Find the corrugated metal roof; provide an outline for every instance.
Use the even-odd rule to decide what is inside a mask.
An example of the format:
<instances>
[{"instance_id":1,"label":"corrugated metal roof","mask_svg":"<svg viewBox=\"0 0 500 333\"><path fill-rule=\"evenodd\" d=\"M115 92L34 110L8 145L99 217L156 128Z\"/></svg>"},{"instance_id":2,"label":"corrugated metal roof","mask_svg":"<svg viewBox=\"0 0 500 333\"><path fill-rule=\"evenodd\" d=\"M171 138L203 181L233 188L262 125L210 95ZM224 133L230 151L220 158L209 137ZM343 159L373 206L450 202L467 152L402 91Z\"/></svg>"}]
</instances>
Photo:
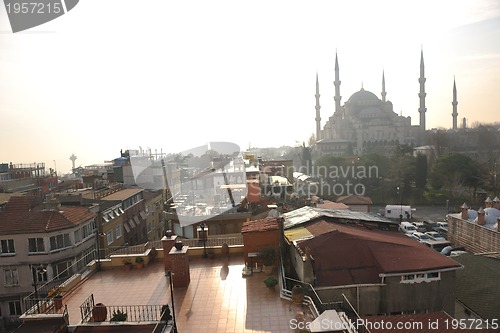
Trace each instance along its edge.
<instances>
[{"instance_id":1,"label":"corrugated metal roof","mask_svg":"<svg viewBox=\"0 0 500 333\"><path fill-rule=\"evenodd\" d=\"M327 209L305 206L301 208L284 214L283 213L284 223L284 229L288 229L320 217L328 217L341 219L365 221L368 222L379 222L391 224L397 224L397 222L392 221L378 215L363 212L335 209Z\"/></svg>"},{"instance_id":2,"label":"corrugated metal roof","mask_svg":"<svg viewBox=\"0 0 500 333\"><path fill-rule=\"evenodd\" d=\"M303 240L308 239L313 237L313 236L306 228L302 227L298 227L296 228L290 229L285 231L284 234L287 239L291 242L298 240Z\"/></svg>"}]
</instances>

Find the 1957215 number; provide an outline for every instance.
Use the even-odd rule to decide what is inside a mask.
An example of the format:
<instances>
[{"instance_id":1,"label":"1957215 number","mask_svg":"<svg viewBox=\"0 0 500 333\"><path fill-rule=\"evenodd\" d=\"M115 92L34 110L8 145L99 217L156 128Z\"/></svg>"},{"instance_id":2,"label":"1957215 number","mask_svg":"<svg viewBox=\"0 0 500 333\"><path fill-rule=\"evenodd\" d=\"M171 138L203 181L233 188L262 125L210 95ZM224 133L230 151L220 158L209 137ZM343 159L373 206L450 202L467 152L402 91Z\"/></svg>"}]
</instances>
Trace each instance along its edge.
<instances>
[{"instance_id":1,"label":"1957215 number","mask_svg":"<svg viewBox=\"0 0 500 333\"><path fill-rule=\"evenodd\" d=\"M30 2L14 2L12 3L7 3L6 6L7 11L10 15L10 13L18 14L20 13L25 14L29 13L34 14L57 14L61 13L62 9L61 3L52 3Z\"/></svg>"},{"instance_id":2,"label":"1957215 number","mask_svg":"<svg viewBox=\"0 0 500 333\"><path fill-rule=\"evenodd\" d=\"M446 329L454 329L452 330L461 329L497 329L500 327L498 319L487 320L475 319L446 319L444 322Z\"/></svg>"}]
</instances>

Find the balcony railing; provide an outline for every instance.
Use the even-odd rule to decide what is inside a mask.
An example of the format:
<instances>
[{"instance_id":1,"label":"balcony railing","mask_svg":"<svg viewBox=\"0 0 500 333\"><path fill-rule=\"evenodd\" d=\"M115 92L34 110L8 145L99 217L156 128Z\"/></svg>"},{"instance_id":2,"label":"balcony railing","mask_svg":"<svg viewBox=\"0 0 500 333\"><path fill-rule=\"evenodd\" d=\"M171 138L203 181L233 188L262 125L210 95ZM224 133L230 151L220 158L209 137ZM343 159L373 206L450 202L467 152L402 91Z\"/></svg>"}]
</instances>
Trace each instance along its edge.
<instances>
[{"instance_id":1,"label":"balcony railing","mask_svg":"<svg viewBox=\"0 0 500 333\"><path fill-rule=\"evenodd\" d=\"M243 245L243 238L240 234L239 236L227 237L208 237L206 241L206 248L214 247L218 247L224 244L228 244L226 245L231 246ZM198 238L194 238L192 239L182 239L183 244L192 247L203 247L203 240Z\"/></svg>"},{"instance_id":2,"label":"balcony railing","mask_svg":"<svg viewBox=\"0 0 500 333\"><path fill-rule=\"evenodd\" d=\"M120 306L94 304L94 299L92 294L80 305L80 309L82 322L114 322L118 321L129 322L156 322L163 321L166 323L173 318L171 318L170 308L166 309L167 305L118 305Z\"/></svg>"}]
</instances>

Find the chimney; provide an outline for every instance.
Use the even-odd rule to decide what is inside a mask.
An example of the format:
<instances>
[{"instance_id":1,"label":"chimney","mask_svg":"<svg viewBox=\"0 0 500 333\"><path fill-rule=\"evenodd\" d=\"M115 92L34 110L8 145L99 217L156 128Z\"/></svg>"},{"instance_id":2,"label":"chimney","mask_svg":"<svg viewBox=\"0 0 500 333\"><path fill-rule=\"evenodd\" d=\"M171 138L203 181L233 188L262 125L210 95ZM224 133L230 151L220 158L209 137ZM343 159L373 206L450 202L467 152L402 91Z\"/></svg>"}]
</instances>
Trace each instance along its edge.
<instances>
[{"instance_id":1,"label":"chimney","mask_svg":"<svg viewBox=\"0 0 500 333\"><path fill-rule=\"evenodd\" d=\"M492 206L492 199L488 196L485 201L485 208L491 208Z\"/></svg>"},{"instance_id":2,"label":"chimney","mask_svg":"<svg viewBox=\"0 0 500 333\"><path fill-rule=\"evenodd\" d=\"M500 233L500 217L498 217L497 220L497 231L499 231Z\"/></svg>"},{"instance_id":3,"label":"chimney","mask_svg":"<svg viewBox=\"0 0 500 333\"><path fill-rule=\"evenodd\" d=\"M461 219L467 220L468 218L468 208L469 208L465 202L464 203L461 207Z\"/></svg>"},{"instance_id":4,"label":"chimney","mask_svg":"<svg viewBox=\"0 0 500 333\"><path fill-rule=\"evenodd\" d=\"M493 200L493 208L495 208L500 210L500 199L496 196Z\"/></svg>"},{"instance_id":5,"label":"chimney","mask_svg":"<svg viewBox=\"0 0 500 333\"><path fill-rule=\"evenodd\" d=\"M481 206L480 209L478 211L478 219L477 221L478 225L485 225L485 212L483 208Z\"/></svg>"}]
</instances>

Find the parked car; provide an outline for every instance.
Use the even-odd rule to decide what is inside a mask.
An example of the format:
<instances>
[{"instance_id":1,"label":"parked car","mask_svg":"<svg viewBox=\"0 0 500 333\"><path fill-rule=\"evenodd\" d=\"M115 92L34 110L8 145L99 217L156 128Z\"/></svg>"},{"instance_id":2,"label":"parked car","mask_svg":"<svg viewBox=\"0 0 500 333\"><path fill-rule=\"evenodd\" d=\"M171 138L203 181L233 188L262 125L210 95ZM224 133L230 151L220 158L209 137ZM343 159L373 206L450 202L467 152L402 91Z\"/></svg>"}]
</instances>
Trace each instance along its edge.
<instances>
[{"instance_id":1,"label":"parked car","mask_svg":"<svg viewBox=\"0 0 500 333\"><path fill-rule=\"evenodd\" d=\"M408 222L401 222L399 227L402 232L408 235L410 235L417 231L416 227L412 224Z\"/></svg>"},{"instance_id":2,"label":"parked car","mask_svg":"<svg viewBox=\"0 0 500 333\"><path fill-rule=\"evenodd\" d=\"M412 235L412 237L420 242L427 241L431 240L429 236L424 233L420 232L414 232Z\"/></svg>"},{"instance_id":3,"label":"parked car","mask_svg":"<svg viewBox=\"0 0 500 333\"><path fill-rule=\"evenodd\" d=\"M424 233L427 231L427 230L423 222L412 222L412 223L417 229L417 231Z\"/></svg>"},{"instance_id":4,"label":"parked car","mask_svg":"<svg viewBox=\"0 0 500 333\"><path fill-rule=\"evenodd\" d=\"M445 222L437 222L439 228L443 228L447 230L448 228L448 223L444 221Z\"/></svg>"},{"instance_id":5,"label":"parked car","mask_svg":"<svg viewBox=\"0 0 500 333\"><path fill-rule=\"evenodd\" d=\"M439 227L437 223L438 222L436 222L432 220L424 220L423 222L425 227L427 231L437 231Z\"/></svg>"},{"instance_id":6,"label":"parked car","mask_svg":"<svg viewBox=\"0 0 500 333\"><path fill-rule=\"evenodd\" d=\"M430 240L440 241L444 241L446 240L442 235L435 231L429 231L431 232L426 232L424 233L432 239Z\"/></svg>"}]
</instances>

